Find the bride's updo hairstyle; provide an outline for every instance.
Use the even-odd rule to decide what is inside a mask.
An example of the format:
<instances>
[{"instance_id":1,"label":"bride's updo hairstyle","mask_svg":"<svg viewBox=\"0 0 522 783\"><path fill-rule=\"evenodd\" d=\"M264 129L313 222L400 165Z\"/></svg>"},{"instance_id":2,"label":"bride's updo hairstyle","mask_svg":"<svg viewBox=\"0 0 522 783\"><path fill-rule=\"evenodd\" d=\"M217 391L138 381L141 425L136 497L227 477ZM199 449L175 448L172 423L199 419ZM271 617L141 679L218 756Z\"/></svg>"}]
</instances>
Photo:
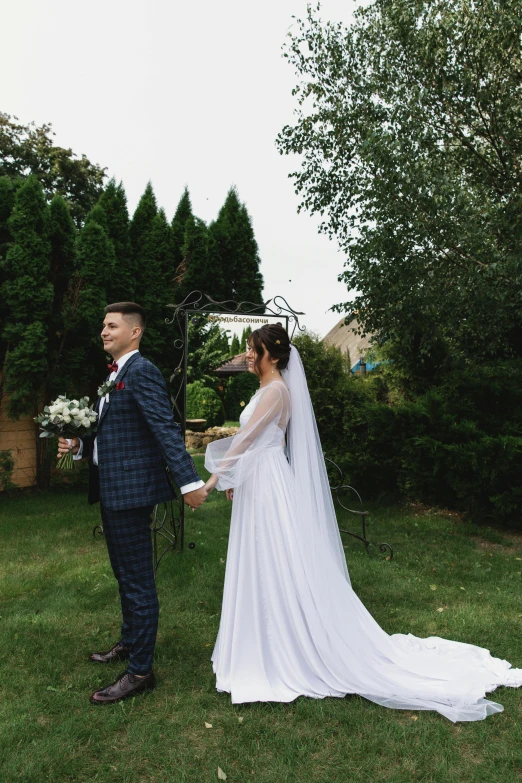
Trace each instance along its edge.
<instances>
[{"instance_id":1,"label":"bride's updo hairstyle","mask_svg":"<svg viewBox=\"0 0 522 783\"><path fill-rule=\"evenodd\" d=\"M279 371L286 369L290 358L290 339L288 334L281 324L276 324L267 324L253 331L248 339L249 346L254 349L256 356L254 364L255 371L259 376L259 363L263 356L266 348L272 360L278 359L276 366Z\"/></svg>"}]
</instances>

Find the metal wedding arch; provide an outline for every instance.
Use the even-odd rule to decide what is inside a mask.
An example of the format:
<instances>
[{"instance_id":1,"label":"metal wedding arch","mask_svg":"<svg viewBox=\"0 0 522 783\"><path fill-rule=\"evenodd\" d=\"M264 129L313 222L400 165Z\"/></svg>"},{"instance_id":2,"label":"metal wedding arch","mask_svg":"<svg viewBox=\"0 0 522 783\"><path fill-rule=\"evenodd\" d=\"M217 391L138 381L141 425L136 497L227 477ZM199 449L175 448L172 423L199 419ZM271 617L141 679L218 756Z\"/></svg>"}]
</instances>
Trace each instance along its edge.
<instances>
[{"instance_id":1,"label":"metal wedding arch","mask_svg":"<svg viewBox=\"0 0 522 783\"><path fill-rule=\"evenodd\" d=\"M210 296L199 291L193 291L179 304L169 306L173 308L172 318L164 320L167 325L174 325L177 331L173 346L179 351L179 361L171 377L172 393L171 397L174 413L184 439L186 430L186 399L189 322L203 318L255 326L276 318L281 322L292 339L296 331L304 333L305 327L300 324L299 319L304 313L294 310L282 296L276 296L264 303L238 302L232 300L216 301ZM170 502L156 506L153 513L152 523L154 571L156 572L164 556L170 551L183 551L185 540L185 506L181 495L171 481L175 498ZM372 546L366 535L367 513L364 509L359 493L351 487L344 484L341 471L332 461L327 460L340 473L340 480L336 480L332 490L340 506L351 513L358 515L361 521L361 535L351 531L342 529L342 533L362 541L370 555ZM354 492L360 504L360 510L352 510L341 502L340 492ZM377 549L389 559L394 555L390 544L380 544ZM189 542L188 549L195 549L195 543Z\"/></svg>"}]
</instances>

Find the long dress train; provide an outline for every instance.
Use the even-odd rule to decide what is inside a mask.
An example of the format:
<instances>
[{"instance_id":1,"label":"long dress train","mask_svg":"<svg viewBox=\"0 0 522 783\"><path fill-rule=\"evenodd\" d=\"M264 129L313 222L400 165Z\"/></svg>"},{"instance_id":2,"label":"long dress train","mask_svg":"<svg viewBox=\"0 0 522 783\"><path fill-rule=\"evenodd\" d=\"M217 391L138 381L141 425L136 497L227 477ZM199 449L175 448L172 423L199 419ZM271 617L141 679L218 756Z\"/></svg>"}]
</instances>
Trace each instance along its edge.
<instances>
[{"instance_id":1,"label":"long dress train","mask_svg":"<svg viewBox=\"0 0 522 783\"><path fill-rule=\"evenodd\" d=\"M212 659L217 689L231 694L232 702L289 702L301 695L316 698L357 694L388 708L435 710L452 721L473 721L503 710L501 705L486 699L484 695L502 685L516 687L522 684L522 670L511 669L511 663L491 656L487 649L434 637L423 639L401 634L388 635L373 618L352 589L341 547L342 560L321 524L310 524L303 530L302 522L310 503L320 509L332 500L322 496L317 507L317 496L322 490L315 485L311 496L303 498L307 491L285 455L284 436L295 403L285 383L276 380L258 391L242 413L238 435L208 445L205 467L219 476L218 490L234 487L234 495L220 628Z\"/></svg>"}]
</instances>

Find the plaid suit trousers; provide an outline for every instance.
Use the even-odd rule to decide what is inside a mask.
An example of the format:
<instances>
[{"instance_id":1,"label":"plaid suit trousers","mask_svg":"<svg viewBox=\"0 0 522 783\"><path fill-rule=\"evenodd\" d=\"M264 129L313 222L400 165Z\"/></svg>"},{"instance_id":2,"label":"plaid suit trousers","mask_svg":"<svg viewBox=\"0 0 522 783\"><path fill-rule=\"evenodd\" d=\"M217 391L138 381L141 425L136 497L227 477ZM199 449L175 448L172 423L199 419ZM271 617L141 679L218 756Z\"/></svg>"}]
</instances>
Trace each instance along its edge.
<instances>
[{"instance_id":1,"label":"plaid suit trousers","mask_svg":"<svg viewBox=\"0 0 522 783\"><path fill-rule=\"evenodd\" d=\"M150 528L150 519L153 506L115 511L108 509L101 503L101 514L109 556L114 575L118 582L121 603L122 617L121 643L130 648L130 656L128 670L134 674L143 675L151 671L158 624L159 608L152 562L152 546Z\"/></svg>"}]
</instances>

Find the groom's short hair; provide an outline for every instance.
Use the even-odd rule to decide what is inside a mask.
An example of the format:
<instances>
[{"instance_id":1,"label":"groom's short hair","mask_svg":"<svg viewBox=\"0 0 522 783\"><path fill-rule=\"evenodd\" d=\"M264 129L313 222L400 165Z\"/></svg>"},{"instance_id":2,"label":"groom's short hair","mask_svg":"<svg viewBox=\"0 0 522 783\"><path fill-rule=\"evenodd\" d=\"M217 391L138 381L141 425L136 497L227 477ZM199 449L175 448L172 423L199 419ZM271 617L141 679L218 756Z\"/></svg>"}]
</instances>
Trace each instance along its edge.
<instances>
[{"instance_id":1,"label":"groom's short hair","mask_svg":"<svg viewBox=\"0 0 522 783\"><path fill-rule=\"evenodd\" d=\"M141 328L143 333L146 326L146 317L144 309L139 304L132 302L121 302L111 304L105 307L105 314L112 313L120 313L124 316L125 320L130 321Z\"/></svg>"}]
</instances>

